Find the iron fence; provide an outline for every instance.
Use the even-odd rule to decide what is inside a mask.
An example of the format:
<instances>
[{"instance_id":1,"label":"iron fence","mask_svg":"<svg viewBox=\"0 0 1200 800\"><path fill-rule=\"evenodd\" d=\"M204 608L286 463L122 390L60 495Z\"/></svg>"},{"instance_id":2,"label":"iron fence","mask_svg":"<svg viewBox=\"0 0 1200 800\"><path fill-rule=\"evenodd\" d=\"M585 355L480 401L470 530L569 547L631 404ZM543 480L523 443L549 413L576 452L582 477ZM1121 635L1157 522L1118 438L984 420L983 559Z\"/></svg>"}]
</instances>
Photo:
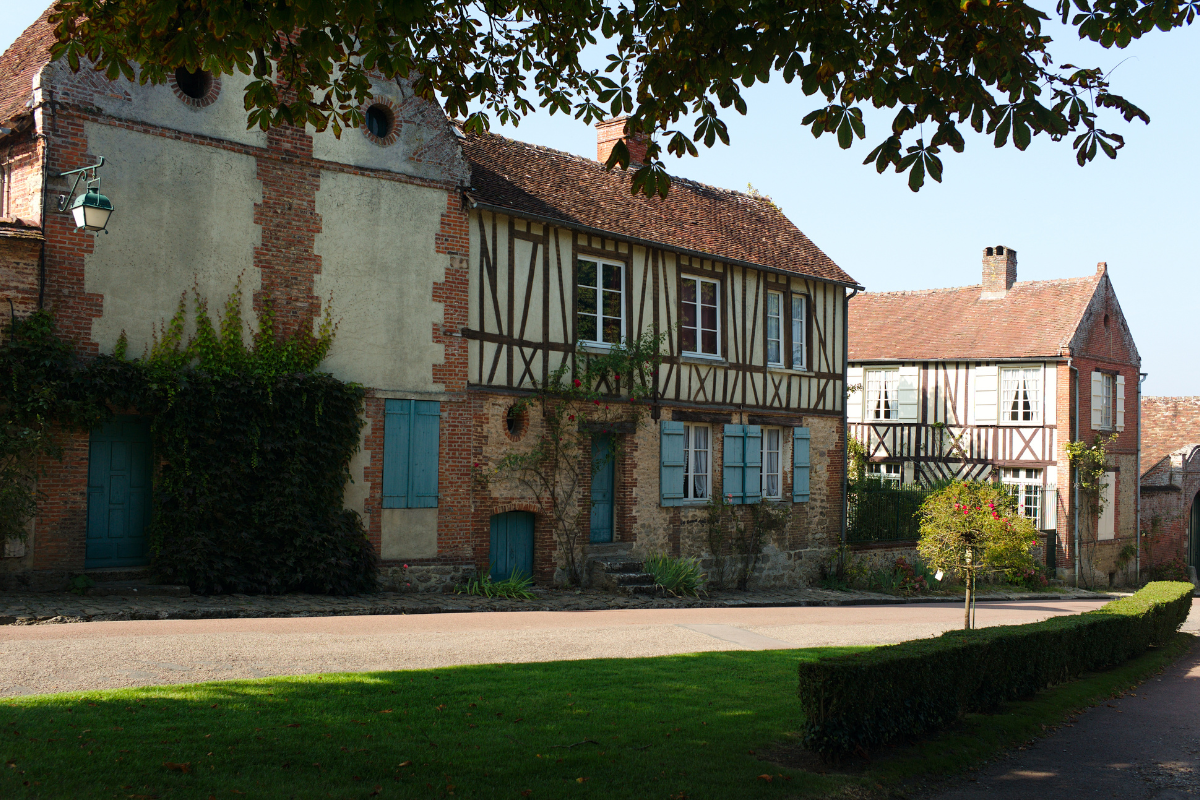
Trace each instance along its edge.
<instances>
[{"instance_id":1,"label":"iron fence","mask_svg":"<svg viewBox=\"0 0 1200 800\"><path fill-rule=\"evenodd\" d=\"M916 541L919 537L919 521L917 513L922 504L932 491L918 488L894 488L869 486L865 487L851 487L848 496L848 543L857 543Z\"/></svg>"}]
</instances>

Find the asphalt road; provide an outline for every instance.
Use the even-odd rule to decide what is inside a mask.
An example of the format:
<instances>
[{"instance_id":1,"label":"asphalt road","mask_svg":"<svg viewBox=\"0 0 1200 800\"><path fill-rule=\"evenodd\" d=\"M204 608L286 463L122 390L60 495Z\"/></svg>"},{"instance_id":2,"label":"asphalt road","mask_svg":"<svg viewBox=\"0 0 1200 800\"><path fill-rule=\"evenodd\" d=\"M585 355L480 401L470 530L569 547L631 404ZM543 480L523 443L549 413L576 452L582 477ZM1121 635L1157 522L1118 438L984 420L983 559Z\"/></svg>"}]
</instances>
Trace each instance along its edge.
<instances>
[{"instance_id":1,"label":"asphalt road","mask_svg":"<svg viewBox=\"0 0 1200 800\"><path fill-rule=\"evenodd\" d=\"M465 664L529 662L572 659L651 656L715 650L800 648L810 646L881 644L937 635L962 625L962 608L948 604L882 606L485 613L269 619L133 621L0 627L0 696L344 671L373 671L441 667ZM980 604L977 618L979 625L1020 624L1101 606L1100 601L1051 601Z\"/></svg>"},{"instance_id":2,"label":"asphalt road","mask_svg":"<svg viewBox=\"0 0 1200 800\"><path fill-rule=\"evenodd\" d=\"M935 796L936 800L1045 800L1049 798L1120 798L1124 800L1191 800L1200 796L1200 643L1168 669L1121 698L1110 700L1086 711L1070 724L1026 749L965 779L956 787ZM1196 631L1200 602L1194 601L1191 619L1186 627Z\"/></svg>"}]
</instances>

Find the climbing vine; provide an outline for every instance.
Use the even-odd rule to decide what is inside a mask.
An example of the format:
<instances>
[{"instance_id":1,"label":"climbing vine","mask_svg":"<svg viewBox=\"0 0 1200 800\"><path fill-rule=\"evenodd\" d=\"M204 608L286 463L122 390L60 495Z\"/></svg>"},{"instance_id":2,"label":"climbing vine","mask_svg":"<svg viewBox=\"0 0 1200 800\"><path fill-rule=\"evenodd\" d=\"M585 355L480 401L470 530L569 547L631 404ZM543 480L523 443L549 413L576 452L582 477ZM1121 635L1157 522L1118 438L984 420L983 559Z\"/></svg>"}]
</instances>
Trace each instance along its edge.
<instances>
[{"instance_id":1,"label":"climbing vine","mask_svg":"<svg viewBox=\"0 0 1200 800\"><path fill-rule=\"evenodd\" d=\"M122 333L113 354L85 360L54 333L52 316L42 311L19 323L0 356L5 443L30 434L36 441L19 461L24 488L36 493L36 468L30 473L30 458L60 457L54 441L58 429L88 430L104 423L118 410L135 409L150 420L154 455L153 516L148 528L152 569L159 580L189 585L199 593L307 591L348 594L374 588L378 562L357 513L343 509L343 493L362 427L363 389L317 371L337 332L332 318L302 321L293 332L278 331L269 296L261 305L253 333L240 315L243 298L240 280L215 324L198 290L182 296L175 314L154 330L151 342L140 358L129 359L127 337ZM36 494L1 500L28 517L36 505ZM190 307L193 333L187 335Z\"/></svg>"},{"instance_id":2,"label":"climbing vine","mask_svg":"<svg viewBox=\"0 0 1200 800\"><path fill-rule=\"evenodd\" d=\"M1089 588L1095 583L1094 563L1099 540L1099 521L1105 507L1103 492L1107 467L1107 448L1118 436L1114 434L1097 434L1091 444L1084 441L1068 441L1065 445L1071 467L1075 470L1076 480L1083 497L1083 506L1086 511L1086 536L1081 537L1081 563L1086 568L1080 570L1080 576Z\"/></svg>"},{"instance_id":3,"label":"climbing vine","mask_svg":"<svg viewBox=\"0 0 1200 800\"><path fill-rule=\"evenodd\" d=\"M487 487L495 479L512 481L525 493L533 497L548 516L566 575L567 584L582 585L582 546L590 531L591 503L584 493L592 471L620 458L623 436L613 435L607 463L592 464L592 438L596 435L635 433L644 418L653 395L654 376L661 363L665 333L657 336L649 332L602 352L576 351L538 385L533 395L518 402L511 413L535 412L539 433L529 447L511 450L489 468L476 464L477 480Z\"/></svg>"}]
</instances>

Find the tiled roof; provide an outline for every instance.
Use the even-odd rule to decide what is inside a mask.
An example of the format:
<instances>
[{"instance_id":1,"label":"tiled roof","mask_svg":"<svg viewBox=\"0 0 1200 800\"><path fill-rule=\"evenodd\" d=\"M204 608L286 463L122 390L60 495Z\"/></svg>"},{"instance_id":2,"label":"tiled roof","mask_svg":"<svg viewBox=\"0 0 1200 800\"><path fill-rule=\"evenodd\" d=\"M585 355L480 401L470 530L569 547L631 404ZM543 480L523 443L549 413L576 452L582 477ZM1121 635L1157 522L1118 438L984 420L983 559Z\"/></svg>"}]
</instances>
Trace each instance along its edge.
<instances>
[{"instance_id":1,"label":"tiled roof","mask_svg":"<svg viewBox=\"0 0 1200 800\"><path fill-rule=\"evenodd\" d=\"M950 359L975 360L1056 356L1070 343L1102 276L1098 274L1085 277L1043 281L1016 282L1002 299L981 300L981 285L910 292L862 293L849 301L849 355L850 361Z\"/></svg>"},{"instance_id":2,"label":"tiled roof","mask_svg":"<svg viewBox=\"0 0 1200 800\"><path fill-rule=\"evenodd\" d=\"M49 51L54 41L53 27L48 18L52 10L52 5L0 56L0 126L26 112L28 103L31 97L33 81L39 70L50 61Z\"/></svg>"},{"instance_id":3,"label":"tiled roof","mask_svg":"<svg viewBox=\"0 0 1200 800\"><path fill-rule=\"evenodd\" d=\"M472 170L470 197L478 202L549 219L735 261L741 261L849 284L857 283L819 249L770 200L673 177L668 198L648 198L630 193L631 173L618 169L607 171L600 162L492 134L468 135L461 141Z\"/></svg>"}]
</instances>

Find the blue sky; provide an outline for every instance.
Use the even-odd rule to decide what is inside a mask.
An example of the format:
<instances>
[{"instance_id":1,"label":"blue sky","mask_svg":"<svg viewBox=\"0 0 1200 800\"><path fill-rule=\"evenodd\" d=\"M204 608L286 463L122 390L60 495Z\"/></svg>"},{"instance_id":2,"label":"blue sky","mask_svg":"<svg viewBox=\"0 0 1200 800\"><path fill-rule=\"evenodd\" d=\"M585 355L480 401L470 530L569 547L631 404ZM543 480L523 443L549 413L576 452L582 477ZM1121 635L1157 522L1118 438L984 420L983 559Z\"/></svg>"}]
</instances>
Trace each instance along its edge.
<instances>
[{"instance_id":1,"label":"blue sky","mask_svg":"<svg viewBox=\"0 0 1200 800\"><path fill-rule=\"evenodd\" d=\"M769 195L808 236L868 290L879 291L957 286L979 282L981 249L999 243L1018 250L1020 281L1088 275L1104 260L1149 375L1143 388L1146 395L1200 395L1200 247L1194 244L1200 164L1193 152L1200 124L1200 28L1152 34L1121 52L1079 42L1070 30L1051 25L1055 61L1113 69L1113 88L1149 112L1151 124L1125 123L1112 115L1104 126L1125 136L1127 145L1114 162L1103 157L1080 169L1067 142L1054 143L1040 136L1026 152L993 149L990 137L970 135L964 154L945 153L943 184L929 182L917 195L909 191L903 176L860 165L865 155L883 138L891 120L889 112L866 111L867 138L844 152L828 134L816 141L799 122L818 102L779 80L747 91L748 113L744 118L729 110L730 146L701 151L699 158L667 159L671 173L727 188L745 189L748 184ZM595 131L570 117L536 114L515 129L493 128L513 137L595 158ZM6 48L42 11L36 2L0 10L0 49ZM922 324L920 320L897 320L896 325Z\"/></svg>"}]
</instances>

